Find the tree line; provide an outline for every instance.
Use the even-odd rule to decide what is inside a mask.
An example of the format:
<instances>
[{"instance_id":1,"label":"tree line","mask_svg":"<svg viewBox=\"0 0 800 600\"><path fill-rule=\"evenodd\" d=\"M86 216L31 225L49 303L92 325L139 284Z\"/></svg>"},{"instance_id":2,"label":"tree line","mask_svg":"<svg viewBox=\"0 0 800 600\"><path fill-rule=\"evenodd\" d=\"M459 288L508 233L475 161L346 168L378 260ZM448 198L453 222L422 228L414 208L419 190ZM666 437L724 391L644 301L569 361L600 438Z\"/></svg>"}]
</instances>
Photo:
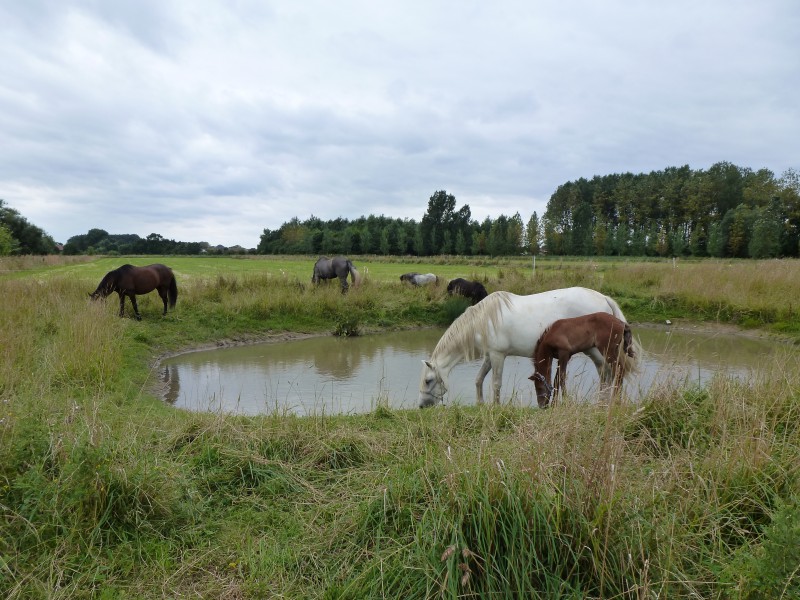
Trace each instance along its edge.
<instances>
[{"instance_id":1,"label":"tree line","mask_svg":"<svg viewBox=\"0 0 800 600\"><path fill-rule=\"evenodd\" d=\"M686 166L638 174L626 173L582 178L562 184L552 195L541 218L534 210L525 221L519 212L478 221L472 217L469 205L457 206L456 197L440 189L429 198L427 209L420 221L372 215L350 220L341 217L324 221L312 215L303 221L295 217L274 230L264 229L256 249L212 247L206 242L185 242L168 239L154 232L143 239L135 234L111 234L99 228L70 238L62 249L65 254L195 254L206 253L311 254L362 254L427 256L443 254L501 256L525 254L596 256L678 256L756 258L800 256L800 173L791 169L778 178L768 169L755 171L722 161L705 170L693 170ZM0 254L45 254L59 251L53 239L0 201Z\"/></svg>"},{"instance_id":2,"label":"tree line","mask_svg":"<svg viewBox=\"0 0 800 600\"><path fill-rule=\"evenodd\" d=\"M446 254L467 255L512 255L538 250L535 240L539 237L539 225L536 213L524 224L519 212L510 217L502 215L495 219L487 218L480 222L471 218L471 210L467 204L457 209L456 197L444 191L437 191L429 199L427 211L420 221L371 215L352 220L339 218L327 222L313 216L303 221L296 217L275 230L264 229L256 251L261 254L365 254L426 256Z\"/></svg>"},{"instance_id":3,"label":"tree line","mask_svg":"<svg viewBox=\"0 0 800 600\"><path fill-rule=\"evenodd\" d=\"M455 196L439 190L429 198L427 211L420 221L369 216L350 221L340 218L329 222L313 217L301 222L296 217L276 230L264 229L256 252L264 254L370 254L426 256L444 254L496 256L545 253L553 255L606 256L702 256L748 258L793 257L800 255L800 175L791 169L778 178L766 168L756 171L721 161L707 170L692 170L687 166L637 175L629 173L583 178L561 185L552 195L541 219L535 210L525 222L519 213L473 221L468 204L457 209Z\"/></svg>"},{"instance_id":4,"label":"tree line","mask_svg":"<svg viewBox=\"0 0 800 600\"><path fill-rule=\"evenodd\" d=\"M687 166L635 175L629 173L582 179L561 185L550 198L543 219L543 242L548 253L559 255L701 256L750 258L797 257L800 252L800 174L791 169L778 178L766 168L756 171L721 161L706 170L692 170Z\"/></svg>"},{"instance_id":5,"label":"tree line","mask_svg":"<svg viewBox=\"0 0 800 600\"><path fill-rule=\"evenodd\" d=\"M152 233L143 238L136 234L110 234L103 229L95 228L84 234L71 237L63 247L63 253L68 255L91 254L105 254L118 255L130 254L155 255L194 255L206 253L233 253L244 254L246 250L238 246L231 248L227 248L220 246L212 246L207 242L185 242L167 238L157 233Z\"/></svg>"},{"instance_id":6,"label":"tree line","mask_svg":"<svg viewBox=\"0 0 800 600\"><path fill-rule=\"evenodd\" d=\"M8 206L4 200L0 199L0 255L23 254L43 255L57 253L58 249L56 242L40 228L32 224L16 210Z\"/></svg>"}]
</instances>

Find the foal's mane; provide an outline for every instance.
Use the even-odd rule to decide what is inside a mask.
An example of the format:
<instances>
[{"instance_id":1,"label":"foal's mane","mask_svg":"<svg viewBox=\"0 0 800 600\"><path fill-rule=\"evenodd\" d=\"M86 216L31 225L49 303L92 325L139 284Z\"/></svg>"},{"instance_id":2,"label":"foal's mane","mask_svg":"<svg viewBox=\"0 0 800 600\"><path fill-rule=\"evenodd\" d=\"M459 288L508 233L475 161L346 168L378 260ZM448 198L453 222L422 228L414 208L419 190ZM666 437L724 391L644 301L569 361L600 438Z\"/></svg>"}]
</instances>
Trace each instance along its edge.
<instances>
[{"instance_id":1,"label":"foal's mane","mask_svg":"<svg viewBox=\"0 0 800 600\"><path fill-rule=\"evenodd\" d=\"M534 346L534 356L535 354L537 349L542 341L549 332L552 326L552 323L546 327L536 342Z\"/></svg>"},{"instance_id":2,"label":"foal's mane","mask_svg":"<svg viewBox=\"0 0 800 600\"><path fill-rule=\"evenodd\" d=\"M511 293L504 291L498 291L488 296L484 300L473 306L467 308L450 326L441 337L434 350L431 357L433 359L440 355L450 354L459 349L463 351L464 360L473 360L479 356L475 341L475 334L479 333L485 340L490 326L496 328L501 319L503 309L512 306Z\"/></svg>"}]
</instances>

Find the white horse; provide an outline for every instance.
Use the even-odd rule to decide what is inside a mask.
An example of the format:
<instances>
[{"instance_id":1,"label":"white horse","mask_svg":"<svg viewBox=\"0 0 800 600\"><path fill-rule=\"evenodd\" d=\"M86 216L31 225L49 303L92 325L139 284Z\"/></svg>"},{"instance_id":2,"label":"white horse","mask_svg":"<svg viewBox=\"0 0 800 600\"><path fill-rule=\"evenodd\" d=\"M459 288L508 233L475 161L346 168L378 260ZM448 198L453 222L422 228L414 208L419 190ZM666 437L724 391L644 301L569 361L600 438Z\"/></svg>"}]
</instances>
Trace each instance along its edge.
<instances>
[{"instance_id":1,"label":"white horse","mask_svg":"<svg viewBox=\"0 0 800 600\"><path fill-rule=\"evenodd\" d=\"M558 319L575 317L597 312L605 312L625 321L622 311L613 299L594 290L580 287L572 287L523 296L503 291L494 292L479 303L470 307L452 323L439 340L429 360L423 362L420 384L419 408L431 406L442 400L446 391L450 371L462 361L484 358L475 381L478 404L483 402L483 381L491 369L495 404L499 402L505 356L532 357L537 343L545 329ZM594 347L584 352L595 364L603 382L611 376L611 369L606 364L602 353ZM640 356L638 344L634 339L634 355Z\"/></svg>"}]
</instances>

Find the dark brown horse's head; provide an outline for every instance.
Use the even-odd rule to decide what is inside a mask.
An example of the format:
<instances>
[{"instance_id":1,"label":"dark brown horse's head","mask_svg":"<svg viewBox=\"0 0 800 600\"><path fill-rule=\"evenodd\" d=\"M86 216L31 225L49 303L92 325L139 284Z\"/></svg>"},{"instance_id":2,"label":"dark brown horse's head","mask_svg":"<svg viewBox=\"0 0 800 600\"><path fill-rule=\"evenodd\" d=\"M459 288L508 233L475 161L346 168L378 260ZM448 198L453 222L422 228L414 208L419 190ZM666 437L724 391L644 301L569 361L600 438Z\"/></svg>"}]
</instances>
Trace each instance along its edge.
<instances>
[{"instance_id":1,"label":"dark brown horse's head","mask_svg":"<svg viewBox=\"0 0 800 600\"><path fill-rule=\"evenodd\" d=\"M93 300L101 299L105 298L117 289L117 282L119 274L119 269L108 272L105 276L104 276L94 292L89 293L89 297Z\"/></svg>"},{"instance_id":2,"label":"dark brown horse's head","mask_svg":"<svg viewBox=\"0 0 800 600\"><path fill-rule=\"evenodd\" d=\"M94 301L100 299L104 299L110 294L112 290L108 289L104 289L99 287L93 292L88 293L89 297Z\"/></svg>"}]
</instances>

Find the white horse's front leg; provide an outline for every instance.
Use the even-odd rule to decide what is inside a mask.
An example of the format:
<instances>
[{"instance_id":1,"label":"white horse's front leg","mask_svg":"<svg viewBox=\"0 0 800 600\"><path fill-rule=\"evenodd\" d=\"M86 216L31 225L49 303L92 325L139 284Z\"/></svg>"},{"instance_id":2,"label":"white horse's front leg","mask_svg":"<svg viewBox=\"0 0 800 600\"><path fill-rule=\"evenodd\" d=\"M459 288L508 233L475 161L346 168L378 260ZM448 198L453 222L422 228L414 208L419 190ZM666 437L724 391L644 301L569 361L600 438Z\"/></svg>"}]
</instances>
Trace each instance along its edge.
<instances>
[{"instance_id":1,"label":"white horse's front leg","mask_svg":"<svg viewBox=\"0 0 800 600\"><path fill-rule=\"evenodd\" d=\"M596 347L592 347L583 353L590 358L595 365L600 379L600 384L601 388L608 383L609 380L612 375L612 372L603 355Z\"/></svg>"},{"instance_id":2,"label":"white horse's front leg","mask_svg":"<svg viewBox=\"0 0 800 600\"><path fill-rule=\"evenodd\" d=\"M485 378L492 366L488 353L484 358L475 381L476 387L477 404L481 404L484 402L483 395L483 383Z\"/></svg>"},{"instance_id":3,"label":"white horse's front leg","mask_svg":"<svg viewBox=\"0 0 800 600\"><path fill-rule=\"evenodd\" d=\"M493 384L493 399L495 404L500 404L500 395L504 365L505 355L493 355L491 358L492 380Z\"/></svg>"}]
</instances>

